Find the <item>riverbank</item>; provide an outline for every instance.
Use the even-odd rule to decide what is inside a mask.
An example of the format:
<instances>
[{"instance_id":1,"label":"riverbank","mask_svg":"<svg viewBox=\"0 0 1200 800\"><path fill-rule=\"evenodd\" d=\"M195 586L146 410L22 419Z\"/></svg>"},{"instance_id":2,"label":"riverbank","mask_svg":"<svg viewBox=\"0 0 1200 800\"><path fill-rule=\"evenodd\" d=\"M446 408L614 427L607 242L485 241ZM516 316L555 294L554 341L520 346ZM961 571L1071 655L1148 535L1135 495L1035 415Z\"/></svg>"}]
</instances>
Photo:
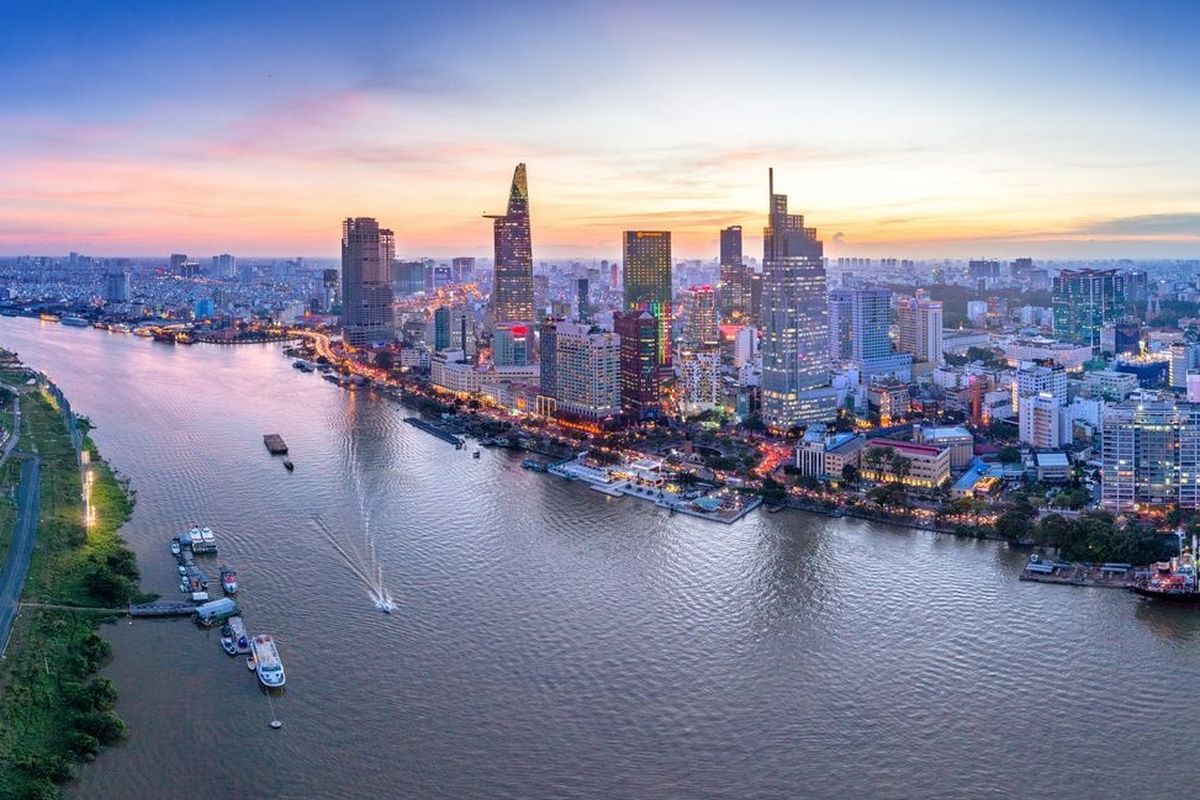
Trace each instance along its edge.
<instances>
[{"instance_id":1,"label":"riverbank","mask_svg":"<svg viewBox=\"0 0 1200 800\"><path fill-rule=\"evenodd\" d=\"M55 608L23 606L15 625L0 672L0 800L59 797L57 785L72 780L80 763L92 761L103 746L124 737L126 725L113 711L117 693L110 679L93 677L110 654L110 645L95 632L106 616L68 609L72 606L113 607L136 597L138 573L135 557L116 533L133 509L128 495L89 439L82 439L82 460L68 430L68 418L49 393L35 386L22 389L22 431L20 446L13 460L36 452L41 457L40 508L34 550L21 600L59 605Z\"/></svg>"}]
</instances>

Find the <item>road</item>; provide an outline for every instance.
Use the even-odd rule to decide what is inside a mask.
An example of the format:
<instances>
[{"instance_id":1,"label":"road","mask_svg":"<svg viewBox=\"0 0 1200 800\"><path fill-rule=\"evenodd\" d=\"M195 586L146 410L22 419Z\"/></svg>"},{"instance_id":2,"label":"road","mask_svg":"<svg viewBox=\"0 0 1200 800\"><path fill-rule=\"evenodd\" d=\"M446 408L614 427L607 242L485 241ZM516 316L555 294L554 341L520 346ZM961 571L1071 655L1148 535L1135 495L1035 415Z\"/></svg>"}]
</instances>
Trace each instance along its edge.
<instances>
[{"instance_id":1,"label":"road","mask_svg":"<svg viewBox=\"0 0 1200 800\"><path fill-rule=\"evenodd\" d=\"M41 458L32 454L22 462L20 484L17 491L18 516L6 562L0 572L0 657L6 651L12 626L19 610L20 598L32 555L39 514L39 495Z\"/></svg>"},{"instance_id":2,"label":"road","mask_svg":"<svg viewBox=\"0 0 1200 800\"><path fill-rule=\"evenodd\" d=\"M19 439L21 423L21 416L20 393L14 393L14 421L11 435L6 443L2 454L0 454L0 466L4 465L15 447Z\"/></svg>"}]
</instances>

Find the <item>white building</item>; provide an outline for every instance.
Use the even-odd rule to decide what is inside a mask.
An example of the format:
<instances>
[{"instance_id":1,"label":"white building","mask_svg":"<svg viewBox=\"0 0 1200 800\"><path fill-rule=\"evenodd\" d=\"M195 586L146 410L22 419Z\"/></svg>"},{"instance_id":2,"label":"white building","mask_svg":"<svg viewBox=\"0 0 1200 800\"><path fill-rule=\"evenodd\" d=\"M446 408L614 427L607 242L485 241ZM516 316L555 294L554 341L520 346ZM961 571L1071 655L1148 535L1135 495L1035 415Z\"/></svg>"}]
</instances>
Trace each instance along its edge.
<instances>
[{"instance_id":1,"label":"white building","mask_svg":"<svg viewBox=\"0 0 1200 800\"><path fill-rule=\"evenodd\" d=\"M898 306L899 334L899 350L913 354L914 360L940 364L943 354L943 308L941 302L918 297L900 299Z\"/></svg>"},{"instance_id":2,"label":"white building","mask_svg":"<svg viewBox=\"0 0 1200 800\"><path fill-rule=\"evenodd\" d=\"M620 337L614 333L579 324L559 323L556 327L556 400L558 413L590 419L601 419L620 414Z\"/></svg>"},{"instance_id":3,"label":"white building","mask_svg":"<svg viewBox=\"0 0 1200 800\"><path fill-rule=\"evenodd\" d=\"M1064 431L1062 406L1054 396L1046 391L1036 395L1020 397L1019 406L1019 423L1020 441L1024 444L1041 449L1056 449L1070 441L1070 429Z\"/></svg>"},{"instance_id":4,"label":"white building","mask_svg":"<svg viewBox=\"0 0 1200 800\"><path fill-rule=\"evenodd\" d=\"M482 376L479 370L471 363L465 360L465 354L460 350L444 350L433 354L430 358L430 379L434 386L453 392L474 394L480 391Z\"/></svg>"}]
</instances>

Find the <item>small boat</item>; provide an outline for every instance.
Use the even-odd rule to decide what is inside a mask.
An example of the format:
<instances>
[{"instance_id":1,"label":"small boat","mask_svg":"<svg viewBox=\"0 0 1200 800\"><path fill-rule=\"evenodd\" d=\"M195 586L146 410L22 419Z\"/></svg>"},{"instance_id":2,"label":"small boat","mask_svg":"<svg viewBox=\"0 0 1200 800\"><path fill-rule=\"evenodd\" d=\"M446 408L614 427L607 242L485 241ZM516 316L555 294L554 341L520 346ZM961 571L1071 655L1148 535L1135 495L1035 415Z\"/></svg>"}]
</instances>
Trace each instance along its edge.
<instances>
[{"instance_id":1,"label":"small boat","mask_svg":"<svg viewBox=\"0 0 1200 800\"><path fill-rule=\"evenodd\" d=\"M257 670L257 664L255 659L253 655L247 657L246 662L247 669L252 672Z\"/></svg>"},{"instance_id":2,"label":"small boat","mask_svg":"<svg viewBox=\"0 0 1200 800\"><path fill-rule=\"evenodd\" d=\"M229 594L235 594L238 590L238 581L236 571L228 566L222 565L220 572L220 577L223 590Z\"/></svg>"},{"instance_id":3,"label":"small boat","mask_svg":"<svg viewBox=\"0 0 1200 800\"><path fill-rule=\"evenodd\" d=\"M283 464L288 472L294 471L294 463L289 459L284 459Z\"/></svg>"},{"instance_id":4,"label":"small boat","mask_svg":"<svg viewBox=\"0 0 1200 800\"><path fill-rule=\"evenodd\" d=\"M237 652L243 654L250 653L250 647L249 639L246 633L244 624L240 616L235 615L229 618L227 625L230 630L229 636L232 638Z\"/></svg>"},{"instance_id":5,"label":"small boat","mask_svg":"<svg viewBox=\"0 0 1200 800\"><path fill-rule=\"evenodd\" d=\"M256 672L261 683L268 688L282 687L286 680L283 666L273 639L269 634L259 634L252 639L251 646L256 665Z\"/></svg>"},{"instance_id":6,"label":"small boat","mask_svg":"<svg viewBox=\"0 0 1200 800\"><path fill-rule=\"evenodd\" d=\"M481 452L478 448L473 451L473 458L478 459L481 457Z\"/></svg>"},{"instance_id":7,"label":"small boat","mask_svg":"<svg viewBox=\"0 0 1200 800\"><path fill-rule=\"evenodd\" d=\"M60 318L63 325L74 327L87 327L91 324L88 320L79 316L67 315Z\"/></svg>"},{"instance_id":8,"label":"small boat","mask_svg":"<svg viewBox=\"0 0 1200 800\"><path fill-rule=\"evenodd\" d=\"M181 547L177 539L171 539L170 550L173 555L178 556L181 554Z\"/></svg>"},{"instance_id":9,"label":"small boat","mask_svg":"<svg viewBox=\"0 0 1200 800\"><path fill-rule=\"evenodd\" d=\"M231 657L237 655L237 648L232 637L228 636L222 636L220 642L223 650Z\"/></svg>"},{"instance_id":10,"label":"small boat","mask_svg":"<svg viewBox=\"0 0 1200 800\"><path fill-rule=\"evenodd\" d=\"M185 576L187 573L187 566L183 564L179 564L177 568L181 576Z\"/></svg>"}]
</instances>

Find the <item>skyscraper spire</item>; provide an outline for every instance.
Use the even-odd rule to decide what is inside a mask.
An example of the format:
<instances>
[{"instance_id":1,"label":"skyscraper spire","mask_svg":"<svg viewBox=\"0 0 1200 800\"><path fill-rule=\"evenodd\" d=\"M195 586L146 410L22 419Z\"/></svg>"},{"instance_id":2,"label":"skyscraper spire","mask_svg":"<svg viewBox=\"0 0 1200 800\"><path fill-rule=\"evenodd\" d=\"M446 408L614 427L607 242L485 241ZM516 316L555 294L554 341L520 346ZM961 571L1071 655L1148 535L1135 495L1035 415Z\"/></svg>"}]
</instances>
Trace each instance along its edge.
<instances>
[{"instance_id":1,"label":"skyscraper spire","mask_svg":"<svg viewBox=\"0 0 1200 800\"><path fill-rule=\"evenodd\" d=\"M520 162L515 168L505 215L484 215L494 220L494 239L495 257L492 299L494 323L519 322L532 322L534 318L534 289L526 164Z\"/></svg>"}]
</instances>

